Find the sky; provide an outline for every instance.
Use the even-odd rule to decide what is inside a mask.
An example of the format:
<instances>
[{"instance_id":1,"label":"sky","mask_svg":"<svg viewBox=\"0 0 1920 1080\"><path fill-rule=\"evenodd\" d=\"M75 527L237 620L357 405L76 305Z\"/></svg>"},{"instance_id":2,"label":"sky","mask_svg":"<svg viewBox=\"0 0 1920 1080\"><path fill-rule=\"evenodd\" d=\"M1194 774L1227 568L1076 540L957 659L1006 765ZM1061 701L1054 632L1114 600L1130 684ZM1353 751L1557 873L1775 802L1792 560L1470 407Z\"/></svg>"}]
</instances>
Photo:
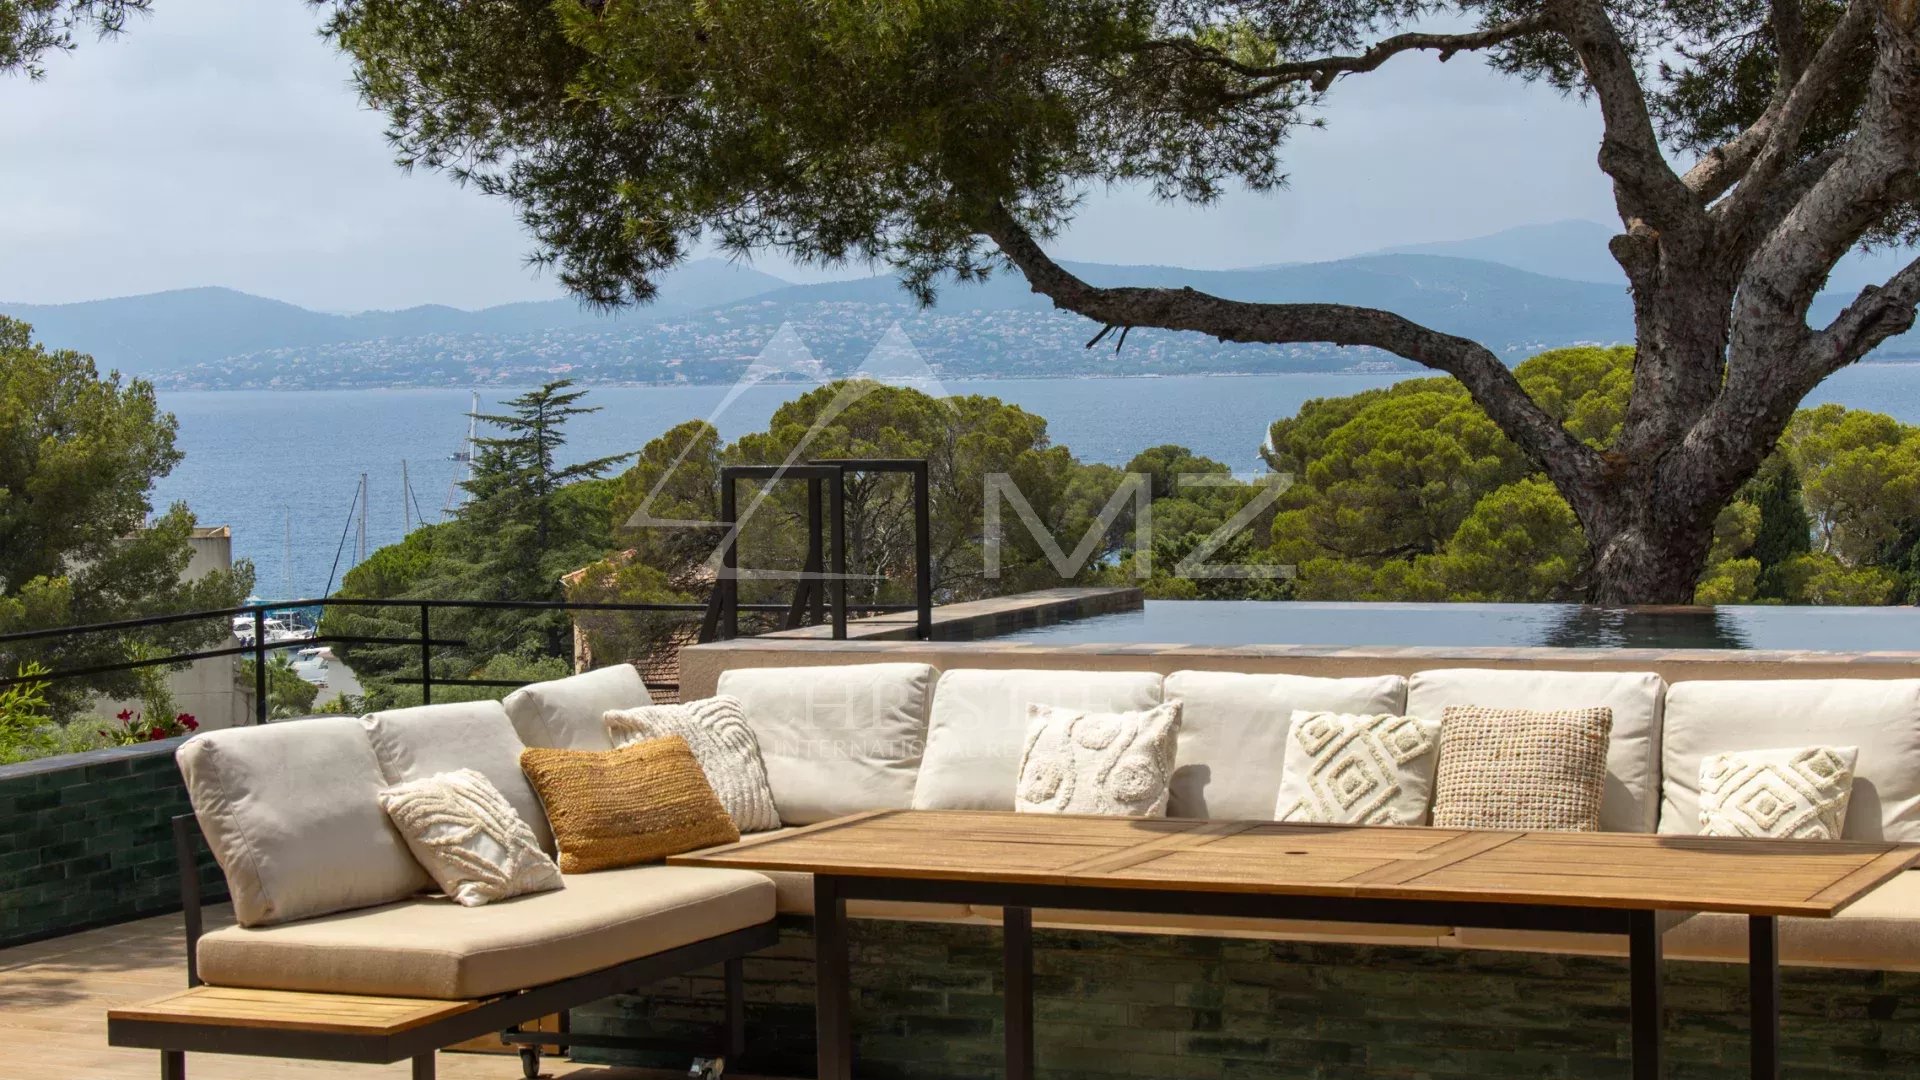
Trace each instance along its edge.
<instances>
[{"instance_id":1,"label":"sky","mask_svg":"<svg viewBox=\"0 0 1920 1080\"><path fill-rule=\"evenodd\" d=\"M317 35L318 11L299 0L155 0L152 16L131 21L126 35L49 59L44 81L0 77L0 301L57 303L216 284L332 312L440 303L466 308L562 295L556 283L524 265L532 246L509 207L431 173L405 173L393 166L380 115L363 108L351 89L349 64ZM1270 195L1235 193L1208 207L1169 206L1133 189L1092 192L1073 227L1052 246L1058 258L1219 268L1337 258L1394 245L1465 238L1531 222L1612 218L1611 193L1594 165L1600 121L1591 106L1495 75L1464 54L1446 65L1425 56L1406 57L1337 85L1322 112L1328 128L1298 133L1286 154L1289 189ZM798 282L864 275L868 268L801 268L770 254L754 261L760 269Z\"/></svg>"}]
</instances>

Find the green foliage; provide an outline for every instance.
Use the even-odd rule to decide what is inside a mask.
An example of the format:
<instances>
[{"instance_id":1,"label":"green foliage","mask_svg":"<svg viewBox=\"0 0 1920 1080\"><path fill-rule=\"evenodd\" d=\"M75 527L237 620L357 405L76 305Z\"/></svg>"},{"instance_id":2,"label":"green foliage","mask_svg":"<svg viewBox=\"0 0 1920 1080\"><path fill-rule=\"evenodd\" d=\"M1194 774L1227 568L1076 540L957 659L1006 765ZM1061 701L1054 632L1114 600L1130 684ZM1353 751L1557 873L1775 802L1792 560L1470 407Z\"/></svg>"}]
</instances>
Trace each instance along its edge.
<instances>
[{"instance_id":1,"label":"green foliage","mask_svg":"<svg viewBox=\"0 0 1920 1080\"><path fill-rule=\"evenodd\" d=\"M274 720L307 716L313 713L313 707L320 690L318 686L301 677L290 658L283 654L272 654L267 661L267 678L268 718ZM255 663L251 658L241 661L239 678L243 685L253 686L255 678Z\"/></svg>"},{"instance_id":2,"label":"green foliage","mask_svg":"<svg viewBox=\"0 0 1920 1080\"><path fill-rule=\"evenodd\" d=\"M0 317L0 632L83 624L238 605L252 587L250 564L183 582L191 554L192 515L180 503L152 518L151 485L178 463L174 419L158 409L150 383L99 375L90 357L69 351L50 351L33 342L27 325ZM210 647L229 633L223 620L158 627L133 633L29 642L0 651L0 664L9 669L31 659L61 670ZM70 716L90 691L129 696L144 693L141 675L124 673L56 683L49 693L56 718Z\"/></svg>"},{"instance_id":3,"label":"green foliage","mask_svg":"<svg viewBox=\"0 0 1920 1080\"><path fill-rule=\"evenodd\" d=\"M1577 598L1587 552L1578 521L1551 485L1497 432L1461 387L1448 379L1419 379L1342 398L1315 400L1273 425L1264 455L1272 468L1298 476L1273 523L1270 559L1298 567L1290 595L1304 599L1538 601ZM1799 412L1774 455L1717 518L1712 551L1695 594L1699 603L1879 604L1920 593L1920 431L1885 416L1828 405ZM1519 365L1515 374L1532 397L1583 440L1605 449L1620 429L1630 384L1632 349L1577 348L1546 352Z\"/></svg>"},{"instance_id":4,"label":"green foliage","mask_svg":"<svg viewBox=\"0 0 1920 1080\"><path fill-rule=\"evenodd\" d=\"M337 595L345 597L480 600L560 600L562 575L606 556L611 547L610 508L615 486L597 476L626 455L562 466L559 462L569 419L595 410L575 404L584 396L562 380L508 401L509 414L479 416L495 434L477 439L473 478L465 485L471 497L452 520L418 528L397 544L379 549L345 575ZM485 673L508 657L553 660L539 670L565 671L561 657L572 655L571 625L563 613L438 608L430 616L429 629L434 639L463 641L463 648L435 647L434 678L509 678ZM419 679L419 646L411 645L342 645L337 652L361 679L372 707L385 708L420 700ZM330 608L322 620L323 634L415 638L421 629L417 608ZM507 691L437 686L434 700L459 700L464 693L496 698Z\"/></svg>"},{"instance_id":5,"label":"green foliage","mask_svg":"<svg viewBox=\"0 0 1920 1080\"><path fill-rule=\"evenodd\" d=\"M0 75L23 73L30 79L40 79L44 73L42 63L46 53L71 51L76 45L76 34L91 31L102 38L122 32L128 14L147 11L151 0L0 0Z\"/></svg>"}]
</instances>

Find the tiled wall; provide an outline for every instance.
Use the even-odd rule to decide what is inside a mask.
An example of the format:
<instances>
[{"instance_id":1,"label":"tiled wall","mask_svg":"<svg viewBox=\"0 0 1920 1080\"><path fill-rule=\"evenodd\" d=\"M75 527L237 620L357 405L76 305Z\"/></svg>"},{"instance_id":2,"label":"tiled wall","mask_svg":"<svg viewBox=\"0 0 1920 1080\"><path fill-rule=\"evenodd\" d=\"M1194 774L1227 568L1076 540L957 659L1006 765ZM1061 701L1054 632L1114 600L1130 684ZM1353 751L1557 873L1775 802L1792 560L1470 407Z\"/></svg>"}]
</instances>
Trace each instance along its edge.
<instances>
[{"instance_id":1,"label":"tiled wall","mask_svg":"<svg viewBox=\"0 0 1920 1080\"><path fill-rule=\"evenodd\" d=\"M1038 1065L1044 1080L1483 1080L1495 1077L1599 1080L1629 1076L1626 961L1553 955L1039 930L1035 942ZM875 1080L969 1080L998 1075L1001 1065L1000 932L991 926L854 920L852 929L857 1075ZM1783 970L1783 1073L1802 1080L1920 1075L1920 974L1795 968ZM1665 969L1669 1079L1716 1080L1747 1074L1746 970L1742 965L1668 962ZM813 986L809 919L789 918L778 946L747 961L750 1052L728 1071L795 1078L814 1075ZM574 1013L575 1029L672 1035L720 1018L718 971L667 981L646 994L615 998ZM641 1063L685 1069L682 1055L651 1055Z\"/></svg>"},{"instance_id":2,"label":"tiled wall","mask_svg":"<svg viewBox=\"0 0 1920 1080\"><path fill-rule=\"evenodd\" d=\"M190 810L173 754L179 739L0 767L0 896L0 947L179 908L179 890L170 819ZM202 851L202 885L208 899L224 898L224 884L209 855Z\"/></svg>"}]
</instances>

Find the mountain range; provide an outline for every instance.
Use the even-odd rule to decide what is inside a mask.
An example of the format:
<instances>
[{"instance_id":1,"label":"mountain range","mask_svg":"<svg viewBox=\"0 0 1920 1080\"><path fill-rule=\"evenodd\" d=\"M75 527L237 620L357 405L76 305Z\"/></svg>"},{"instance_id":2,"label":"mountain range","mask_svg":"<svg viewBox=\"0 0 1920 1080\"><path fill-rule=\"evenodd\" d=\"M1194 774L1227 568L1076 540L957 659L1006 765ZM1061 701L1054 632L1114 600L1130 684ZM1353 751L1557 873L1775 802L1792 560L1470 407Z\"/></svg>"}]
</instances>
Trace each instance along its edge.
<instances>
[{"instance_id":1,"label":"mountain range","mask_svg":"<svg viewBox=\"0 0 1920 1080\"><path fill-rule=\"evenodd\" d=\"M166 388L318 387L400 385L522 385L563 374L583 382L723 382L737 378L785 326L820 369L853 372L895 324L936 371L970 377L1326 370L1405 364L1383 354L1318 345L1276 347L1220 343L1197 335L1137 330L1119 351L1082 348L1095 328L1032 292L1016 273L997 274L984 283L948 284L930 308L918 308L891 275L799 286L744 265L698 259L665 276L654 303L611 315L568 300L517 303L470 311L437 305L346 315L323 313L225 288L198 288L63 305L0 304L0 313L32 323L41 342L90 353L104 366L147 377ZM1624 281L1605 248L1610 231L1597 223L1574 221L1524 227L1460 241L1410 246L1340 260L1221 270L1069 263L1069 268L1097 285L1188 286L1235 299L1270 302L1320 301L1384 308L1444 331L1479 340L1513 362L1547 347L1630 340L1633 314ZM1919 330L1882 347L1880 357L1920 356ZM1815 318L1830 317L1855 291L1835 289L1816 305ZM1849 268L1861 282L1884 276L1880 264Z\"/></svg>"}]
</instances>

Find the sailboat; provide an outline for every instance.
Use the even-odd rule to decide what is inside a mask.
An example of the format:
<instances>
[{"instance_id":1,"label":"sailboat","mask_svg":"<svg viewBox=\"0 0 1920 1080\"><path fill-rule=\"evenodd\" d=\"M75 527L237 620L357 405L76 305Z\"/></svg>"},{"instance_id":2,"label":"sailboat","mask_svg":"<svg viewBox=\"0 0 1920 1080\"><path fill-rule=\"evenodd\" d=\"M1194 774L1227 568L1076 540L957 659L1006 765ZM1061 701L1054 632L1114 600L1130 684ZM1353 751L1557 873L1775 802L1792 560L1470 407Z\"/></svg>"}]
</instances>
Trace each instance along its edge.
<instances>
[{"instance_id":1,"label":"sailboat","mask_svg":"<svg viewBox=\"0 0 1920 1080\"><path fill-rule=\"evenodd\" d=\"M465 440L460 449L449 455L450 460L466 465L466 480L471 481L473 477L478 411L478 390L471 392L471 401L468 413L469 425ZM444 509L445 514L450 515L457 511L462 503L461 492L461 479L457 477L450 482Z\"/></svg>"}]
</instances>

